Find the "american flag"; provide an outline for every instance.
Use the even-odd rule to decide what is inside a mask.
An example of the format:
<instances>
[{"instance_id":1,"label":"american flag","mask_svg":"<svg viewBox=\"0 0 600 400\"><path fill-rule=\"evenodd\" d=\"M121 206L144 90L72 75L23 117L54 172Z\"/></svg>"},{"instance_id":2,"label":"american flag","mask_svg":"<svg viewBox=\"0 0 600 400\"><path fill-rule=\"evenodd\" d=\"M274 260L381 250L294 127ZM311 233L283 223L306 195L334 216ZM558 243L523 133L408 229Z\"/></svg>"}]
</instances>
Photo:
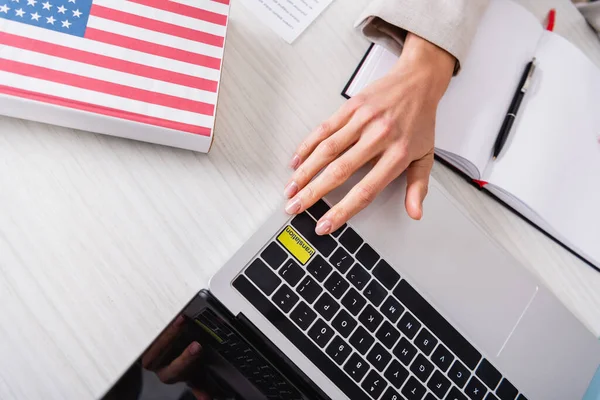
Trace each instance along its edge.
<instances>
[{"instance_id":1,"label":"american flag","mask_svg":"<svg viewBox=\"0 0 600 400\"><path fill-rule=\"evenodd\" d=\"M0 94L31 100L192 134L211 137L212 133L229 8L229 0L0 0Z\"/></svg>"}]
</instances>

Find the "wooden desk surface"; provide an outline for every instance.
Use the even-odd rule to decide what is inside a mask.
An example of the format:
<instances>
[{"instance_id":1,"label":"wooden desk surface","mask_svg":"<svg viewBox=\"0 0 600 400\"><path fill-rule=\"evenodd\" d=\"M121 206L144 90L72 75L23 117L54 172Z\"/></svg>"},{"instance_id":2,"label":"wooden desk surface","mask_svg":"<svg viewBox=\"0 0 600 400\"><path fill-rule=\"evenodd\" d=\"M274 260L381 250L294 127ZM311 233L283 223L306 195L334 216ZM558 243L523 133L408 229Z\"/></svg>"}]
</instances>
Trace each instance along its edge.
<instances>
[{"instance_id":1,"label":"wooden desk surface","mask_svg":"<svg viewBox=\"0 0 600 400\"><path fill-rule=\"evenodd\" d=\"M287 45L239 4L233 2L215 143L210 154L206 155L0 117L0 360L0 399L86 399L100 396L182 307L201 288L206 286L209 278L282 202L282 189L290 173L285 167L294 149L307 132L342 104L340 91L368 45L351 26L367 1L336 1L293 46ZM491 199L475 190L443 166L435 165L434 176L466 205L475 219L529 269L536 273L595 334L600 336L600 275ZM558 8L557 31L582 48L600 66L600 42L567 0L521 1L542 20L550 7Z\"/></svg>"}]
</instances>

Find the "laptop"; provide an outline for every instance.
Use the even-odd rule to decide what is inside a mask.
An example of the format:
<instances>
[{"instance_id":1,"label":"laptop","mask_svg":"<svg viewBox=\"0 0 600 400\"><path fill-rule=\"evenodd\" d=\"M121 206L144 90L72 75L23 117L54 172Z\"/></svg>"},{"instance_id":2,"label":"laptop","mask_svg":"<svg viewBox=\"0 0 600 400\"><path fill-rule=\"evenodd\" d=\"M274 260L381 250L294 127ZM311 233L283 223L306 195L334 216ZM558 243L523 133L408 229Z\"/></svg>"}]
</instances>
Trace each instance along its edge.
<instances>
[{"instance_id":1,"label":"laptop","mask_svg":"<svg viewBox=\"0 0 600 400\"><path fill-rule=\"evenodd\" d=\"M302 214L292 217L280 212L273 215L211 279L208 290L201 290L106 394L103 399L167 399L304 400L323 399L344 400L565 400L596 399L592 383L600 364L600 342L562 304L547 288L481 230L433 178L421 221L410 221L404 210L404 179L395 180L372 204L335 233L321 237L314 234L315 222L361 178L359 174Z\"/></svg>"}]
</instances>

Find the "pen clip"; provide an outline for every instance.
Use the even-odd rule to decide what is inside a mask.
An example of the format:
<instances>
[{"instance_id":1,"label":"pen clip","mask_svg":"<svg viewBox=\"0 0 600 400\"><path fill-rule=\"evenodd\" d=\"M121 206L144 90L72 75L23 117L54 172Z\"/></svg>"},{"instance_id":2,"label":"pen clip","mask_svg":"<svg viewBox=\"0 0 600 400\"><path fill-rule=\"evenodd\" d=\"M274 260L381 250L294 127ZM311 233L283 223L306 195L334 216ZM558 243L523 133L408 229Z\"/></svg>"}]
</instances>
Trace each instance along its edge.
<instances>
[{"instance_id":1,"label":"pen clip","mask_svg":"<svg viewBox=\"0 0 600 400\"><path fill-rule=\"evenodd\" d=\"M526 79L521 90L524 93L528 90L531 83L533 74L536 67L536 60L534 57L531 63L531 68L530 68Z\"/></svg>"}]
</instances>

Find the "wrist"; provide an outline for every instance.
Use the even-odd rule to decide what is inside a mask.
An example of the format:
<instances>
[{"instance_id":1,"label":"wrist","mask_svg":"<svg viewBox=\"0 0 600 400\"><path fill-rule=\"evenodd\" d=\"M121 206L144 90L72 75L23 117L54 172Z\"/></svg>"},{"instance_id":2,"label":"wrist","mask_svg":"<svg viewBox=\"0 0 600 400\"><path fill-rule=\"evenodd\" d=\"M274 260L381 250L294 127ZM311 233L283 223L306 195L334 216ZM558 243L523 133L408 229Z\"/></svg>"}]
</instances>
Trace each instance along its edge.
<instances>
[{"instance_id":1,"label":"wrist","mask_svg":"<svg viewBox=\"0 0 600 400\"><path fill-rule=\"evenodd\" d=\"M415 78L427 83L431 90L431 95L441 98L445 92L454 73L456 62L456 58L443 49L432 43L416 35L409 32L406 37L401 56L398 62L394 68L394 72L404 75L408 72Z\"/></svg>"}]
</instances>

